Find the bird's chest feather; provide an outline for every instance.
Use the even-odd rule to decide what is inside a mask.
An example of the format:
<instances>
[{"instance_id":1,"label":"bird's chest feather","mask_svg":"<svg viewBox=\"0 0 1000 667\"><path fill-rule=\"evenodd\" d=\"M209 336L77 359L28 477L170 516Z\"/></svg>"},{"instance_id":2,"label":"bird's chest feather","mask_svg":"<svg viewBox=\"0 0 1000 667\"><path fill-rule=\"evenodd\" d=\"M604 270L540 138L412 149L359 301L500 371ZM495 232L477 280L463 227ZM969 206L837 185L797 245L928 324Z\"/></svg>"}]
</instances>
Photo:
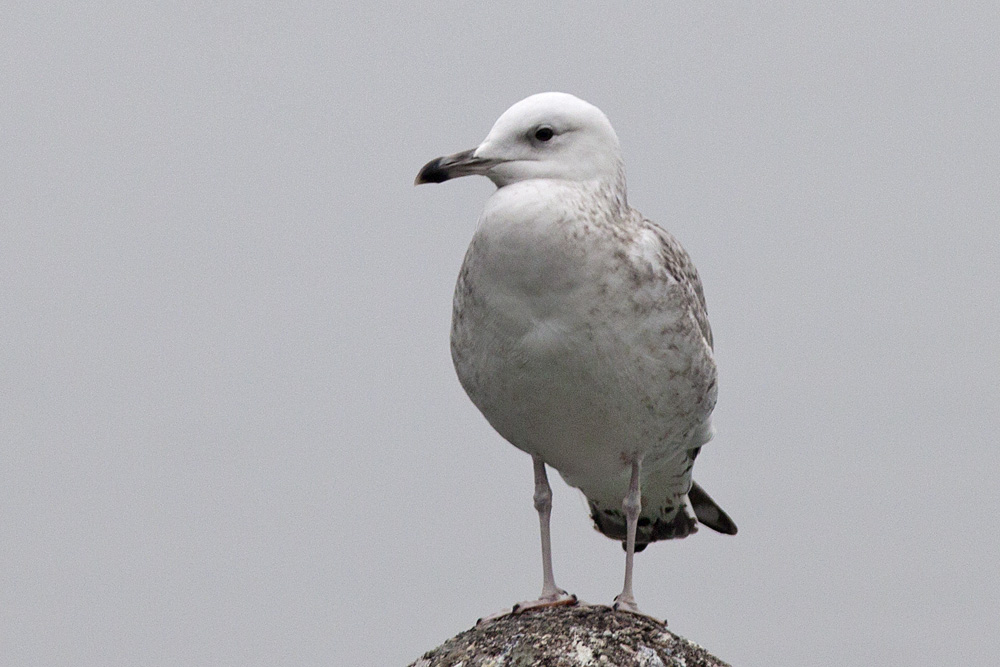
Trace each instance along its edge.
<instances>
[{"instance_id":1,"label":"bird's chest feather","mask_svg":"<svg viewBox=\"0 0 1000 667\"><path fill-rule=\"evenodd\" d=\"M470 344L489 347L493 353L547 357L584 345L600 326L615 276L613 268L615 260L602 238L607 234L595 222L581 220L575 211L556 200L543 202L523 198L514 204L508 202L499 215L496 207L488 206L482 217L462 267L455 295L455 335L463 339L463 327L476 331Z\"/></svg>"},{"instance_id":2,"label":"bird's chest feather","mask_svg":"<svg viewBox=\"0 0 1000 667\"><path fill-rule=\"evenodd\" d=\"M573 401L592 395L594 385L613 391L644 384L645 376L656 376L667 366L689 363L682 346L671 346L671 337L683 343L693 323L681 296L665 273L661 280L643 260L638 230L610 222L606 211L574 209L571 198L534 199L523 194L517 198L495 198L486 207L460 273L455 296L452 338L453 357L462 383L476 402L478 397L496 396ZM657 397L630 397L642 401L656 401ZM659 391L661 383L650 384ZM624 254L622 247L635 251Z\"/></svg>"}]
</instances>

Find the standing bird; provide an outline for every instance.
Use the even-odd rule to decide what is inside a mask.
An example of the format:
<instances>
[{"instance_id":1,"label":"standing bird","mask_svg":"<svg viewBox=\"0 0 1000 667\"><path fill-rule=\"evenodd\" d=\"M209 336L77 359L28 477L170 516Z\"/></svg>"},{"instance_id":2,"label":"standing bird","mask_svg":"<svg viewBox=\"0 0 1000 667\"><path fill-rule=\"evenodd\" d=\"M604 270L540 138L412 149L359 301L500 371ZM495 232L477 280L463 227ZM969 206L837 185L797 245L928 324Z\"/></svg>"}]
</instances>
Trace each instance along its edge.
<instances>
[{"instance_id":1,"label":"standing bird","mask_svg":"<svg viewBox=\"0 0 1000 667\"><path fill-rule=\"evenodd\" d=\"M613 608L638 612L632 588L633 555L652 541L684 537L696 531L698 521L724 534L736 534L736 524L692 479L692 466L701 447L712 438L711 415L717 399L716 368L702 285L690 257L674 237L627 205L623 160L618 139L607 117L596 107L569 94L549 92L530 96L507 109L477 148L432 160L421 169L414 183L438 183L461 176L486 175L498 188L487 201L459 274L454 299L450 350L462 387L492 426L509 442L534 458L534 504L540 519L544 584L539 599L517 605L514 610L573 603L577 599L558 587L553 576L549 525L552 496L545 465L555 468L567 483L585 493L596 530L622 542L626 552L625 581Z\"/></svg>"}]
</instances>

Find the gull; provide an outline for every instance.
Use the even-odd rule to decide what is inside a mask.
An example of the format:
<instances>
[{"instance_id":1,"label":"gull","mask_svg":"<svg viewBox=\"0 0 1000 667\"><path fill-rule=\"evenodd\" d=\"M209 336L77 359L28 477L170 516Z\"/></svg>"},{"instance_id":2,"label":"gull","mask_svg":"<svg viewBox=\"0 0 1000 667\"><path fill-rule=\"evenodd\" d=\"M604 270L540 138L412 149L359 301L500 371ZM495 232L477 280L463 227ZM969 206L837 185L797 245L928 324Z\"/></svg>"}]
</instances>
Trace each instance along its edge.
<instances>
[{"instance_id":1,"label":"gull","mask_svg":"<svg viewBox=\"0 0 1000 667\"><path fill-rule=\"evenodd\" d=\"M702 446L712 438L711 416L717 400L717 373L702 284L689 255L671 234L647 219L627 204L624 165L618 138L606 116L596 107L570 94L551 92L529 96L503 113L479 147L432 160L417 174L415 184L437 183L468 175L486 175L498 188L487 201L460 270L453 302L451 353L460 384L491 425L506 440L533 458L534 502L540 521L543 580L540 598L516 605L513 611L575 603L578 599L556 585L552 565L550 527L552 495L545 467L555 468L568 484L584 492L596 530L622 543L626 553L624 585L612 608L640 614L633 592L633 556L654 541L687 537L702 523L723 534L736 534L737 526L692 478L692 466Z\"/></svg>"}]
</instances>

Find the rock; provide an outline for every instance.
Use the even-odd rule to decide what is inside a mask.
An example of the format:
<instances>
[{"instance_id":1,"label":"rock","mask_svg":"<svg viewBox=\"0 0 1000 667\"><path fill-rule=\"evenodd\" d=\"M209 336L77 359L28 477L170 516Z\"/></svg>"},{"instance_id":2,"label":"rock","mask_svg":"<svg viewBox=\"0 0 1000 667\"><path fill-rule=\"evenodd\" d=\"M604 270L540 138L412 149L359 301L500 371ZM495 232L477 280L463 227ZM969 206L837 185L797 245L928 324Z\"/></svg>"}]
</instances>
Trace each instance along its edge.
<instances>
[{"instance_id":1,"label":"rock","mask_svg":"<svg viewBox=\"0 0 1000 667\"><path fill-rule=\"evenodd\" d=\"M702 648L668 631L664 625L649 618L612 610L604 606L564 606L529 611L519 615L507 615L481 624L450 639L412 663L409 667L552 667L617 666L622 665L648 667L729 667L726 663L708 653Z\"/></svg>"}]
</instances>

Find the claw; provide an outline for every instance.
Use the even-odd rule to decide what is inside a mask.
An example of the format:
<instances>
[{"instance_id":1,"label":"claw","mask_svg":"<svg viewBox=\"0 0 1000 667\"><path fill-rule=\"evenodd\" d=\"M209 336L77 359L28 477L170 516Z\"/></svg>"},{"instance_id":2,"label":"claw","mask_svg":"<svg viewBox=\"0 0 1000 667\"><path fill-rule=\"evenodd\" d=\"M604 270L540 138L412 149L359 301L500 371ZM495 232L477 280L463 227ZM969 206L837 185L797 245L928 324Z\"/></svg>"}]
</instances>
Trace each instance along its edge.
<instances>
[{"instance_id":1,"label":"claw","mask_svg":"<svg viewBox=\"0 0 1000 667\"><path fill-rule=\"evenodd\" d=\"M633 614L647 618L666 627L668 623L666 619L661 619L642 612L637 606L634 600L619 595L615 599L612 606L612 610Z\"/></svg>"},{"instance_id":2,"label":"claw","mask_svg":"<svg viewBox=\"0 0 1000 667\"><path fill-rule=\"evenodd\" d=\"M578 604L579 601L576 595L561 591L552 596L548 596L532 601L526 601L515 604L511 613L518 614L533 609L561 606L572 606Z\"/></svg>"}]
</instances>

